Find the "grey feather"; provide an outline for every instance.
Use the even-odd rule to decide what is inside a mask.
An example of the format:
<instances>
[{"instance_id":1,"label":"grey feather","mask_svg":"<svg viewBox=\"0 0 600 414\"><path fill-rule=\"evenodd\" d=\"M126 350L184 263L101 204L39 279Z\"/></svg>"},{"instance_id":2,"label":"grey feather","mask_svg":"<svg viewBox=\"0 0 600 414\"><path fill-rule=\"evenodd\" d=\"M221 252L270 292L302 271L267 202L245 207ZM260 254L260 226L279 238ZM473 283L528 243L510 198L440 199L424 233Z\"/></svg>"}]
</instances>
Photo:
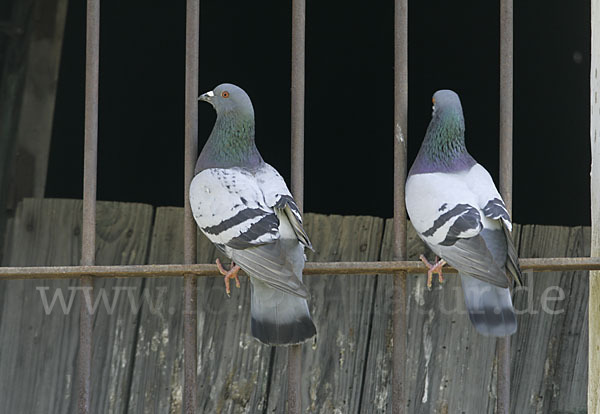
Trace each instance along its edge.
<instances>
[{"instance_id":1,"label":"grey feather","mask_svg":"<svg viewBox=\"0 0 600 414\"><path fill-rule=\"evenodd\" d=\"M311 319L306 299L291 295L275 289L259 280L252 279L251 324L251 331L253 336L263 343L271 345L285 345L301 343L313 337L316 333L316 328Z\"/></svg>"},{"instance_id":2,"label":"grey feather","mask_svg":"<svg viewBox=\"0 0 600 414\"><path fill-rule=\"evenodd\" d=\"M517 328L517 323L509 287L502 288L489 284L462 273L461 278L466 306L471 320L476 329L482 334L488 336L505 336L513 334ZM505 265L508 255L509 243L503 230L492 230L484 229L480 234L493 258L494 262L501 266L506 273Z\"/></svg>"},{"instance_id":3,"label":"grey feather","mask_svg":"<svg viewBox=\"0 0 600 414\"><path fill-rule=\"evenodd\" d=\"M286 239L280 239L272 243L241 250L231 249L231 256L232 260L251 276L265 283L271 287L280 291L303 298L309 298L309 293L306 287L301 280L302 268L304 264L304 254L301 246L297 241Z\"/></svg>"},{"instance_id":4,"label":"grey feather","mask_svg":"<svg viewBox=\"0 0 600 414\"><path fill-rule=\"evenodd\" d=\"M510 335L516 332L517 326L516 316L513 307L510 290L507 288L500 288L464 274L461 274L461 279L464 295L465 302L471 322L479 333L486 336L496 336L500 337Z\"/></svg>"},{"instance_id":5,"label":"grey feather","mask_svg":"<svg viewBox=\"0 0 600 414\"><path fill-rule=\"evenodd\" d=\"M504 233L507 243L507 254L506 267L509 273L512 277L518 286L522 286L522 275L521 270L519 265L517 252L513 242L513 239L511 233L504 222L502 222L503 233Z\"/></svg>"},{"instance_id":6,"label":"grey feather","mask_svg":"<svg viewBox=\"0 0 600 414\"><path fill-rule=\"evenodd\" d=\"M508 287L509 283L504 266L496 263L481 234L490 230L485 229L478 235L470 238L457 240L454 244L449 246L437 245L428 245L432 250L460 272L502 288Z\"/></svg>"},{"instance_id":7,"label":"grey feather","mask_svg":"<svg viewBox=\"0 0 600 414\"><path fill-rule=\"evenodd\" d=\"M484 206L483 211L485 216L494 219L499 219L501 218L505 220L510 220L509 214L503 201L497 198L491 200Z\"/></svg>"},{"instance_id":8,"label":"grey feather","mask_svg":"<svg viewBox=\"0 0 600 414\"><path fill-rule=\"evenodd\" d=\"M285 195L281 195L274 208L281 210L285 213L299 241L306 247L313 250L313 248L308 236L303 227L302 216L292 197Z\"/></svg>"}]
</instances>

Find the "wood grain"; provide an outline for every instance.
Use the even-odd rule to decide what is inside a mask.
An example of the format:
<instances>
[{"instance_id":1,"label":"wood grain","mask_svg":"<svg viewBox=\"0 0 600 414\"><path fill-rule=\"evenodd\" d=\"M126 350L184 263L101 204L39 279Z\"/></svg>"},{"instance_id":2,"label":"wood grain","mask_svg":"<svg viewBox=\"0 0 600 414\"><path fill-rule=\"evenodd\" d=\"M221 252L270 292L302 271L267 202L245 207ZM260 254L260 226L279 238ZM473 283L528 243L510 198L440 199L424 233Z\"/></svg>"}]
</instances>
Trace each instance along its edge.
<instances>
[{"instance_id":1,"label":"wood grain","mask_svg":"<svg viewBox=\"0 0 600 414\"><path fill-rule=\"evenodd\" d=\"M45 292L50 303L55 292L63 292L68 306L70 296L82 293L71 290L79 285L76 280L20 280L0 282L2 312L0 316L0 337L3 341L0 356L0 371L11 375L2 375L0 382L0 412L24 413L74 412L76 405L75 373L78 335L79 301L74 299L72 308L65 314L57 301L51 313L46 314L40 292ZM132 347L137 317L131 311L126 295L128 289L134 295L139 295L141 280L107 280L95 283L95 292L105 291L110 306L113 302L116 292L120 290L112 313L101 305L96 313L94 324L92 402L92 412L125 412L129 389ZM4 260L4 265L71 265L79 263L81 252L81 219L82 203L78 200L51 200L25 199L19 206L14 222L10 253ZM105 202L98 202L97 264L115 263L128 264L145 263L151 226L152 208L148 205Z\"/></svg>"},{"instance_id":2,"label":"wood grain","mask_svg":"<svg viewBox=\"0 0 600 414\"><path fill-rule=\"evenodd\" d=\"M307 412L333 413L359 412L364 375L372 309L377 279L360 275L344 276L329 276L306 277L306 282L311 294L309 306L318 331L316 342L304 344L303 349L302 406ZM330 216L306 214L306 228L316 252L307 252L308 261L378 260L383 226L383 219L364 216ZM268 412L285 413L287 349L277 347L273 364L272 378L268 400Z\"/></svg>"},{"instance_id":3,"label":"wood grain","mask_svg":"<svg viewBox=\"0 0 600 414\"><path fill-rule=\"evenodd\" d=\"M319 332L316 341L303 345L302 405L308 413L390 413L391 401L391 363L392 275L306 276L306 282L312 295L309 305ZM94 322L93 388L92 403L94 412L123 413L172 413L181 412L183 379L182 314L182 278L96 279L96 290L104 289L110 302L118 289L121 293L110 315L101 305ZM525 276L525 286L514 293L520 329L512 338L512 413L585 412L587 377L587 316L588 288L585 273L556 272ZM468 320L457 275L448 274L442 287L435 280L432 292L426 289L424 275L408 275L408 351L407 378L410 413L493 413L496 405L495 340L478 335ZM59 305L46 316L38 287L46 290L49 300L58 287L65 291L78 285L72 280L0 281L0 372L7 373L0 377L0 412L72 412L75 408L73 390L78 333L78 301L74 301L72 312L64 316ZM198 398L199 412L231 413L254 412L285 412L287 349L263 346L251 337L249 323L250 282L243 276L241 289L233 289L231 298L226 298L222 278L198 278ZM152 223L152 207L137 204L98 203L98 264L175 263L182 262L182 208L158 207ZM79 262L80 244L81 200L26 200L19 207L13 223L4 265L71 265ZM307 253L309 261L386 260L391 258L391 220L365 217L306 214L306 227L316 251ZM581 256L589 254L590 228L541 226L516 226L514 236L522 257ZM217 251L201 234L198 240L198 262L214 263ZM413 260L426 250L409 224L408 257ZM131 309L129 296L139 308Z\"/></svg>"}]
</instances>

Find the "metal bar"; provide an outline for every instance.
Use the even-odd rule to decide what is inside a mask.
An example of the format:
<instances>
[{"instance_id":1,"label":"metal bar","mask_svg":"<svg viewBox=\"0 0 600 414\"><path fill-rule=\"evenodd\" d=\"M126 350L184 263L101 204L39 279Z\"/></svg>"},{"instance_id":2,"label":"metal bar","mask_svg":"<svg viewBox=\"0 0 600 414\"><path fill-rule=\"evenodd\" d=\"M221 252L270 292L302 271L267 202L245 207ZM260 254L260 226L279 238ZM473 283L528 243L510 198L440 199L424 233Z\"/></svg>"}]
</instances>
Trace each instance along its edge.
<instances>
[{"instance_id":1,"label":"metal bar","mask_svg":"<svg viewBox=\"0 0 600 414\"><path fill-rule=\"evenodd\" d=\"M600 79L599 75L600 63L600 0L592 0L590 5L591 25L591 34L590 91L590 122L591 166L590 194L591 202L591 256L600 256L600 142L598 138L600 134L600 104L598 97L600 90ZM600 353L596 350L600 349L600 272L591 272L589 276L588 317L588 351L588 366L587 407L587 413L600 413Z\"/></svg>"},{"instance_id":2,"label":"metal bar","mask_svg":"<svg viewBox=\"0 0 600 414\"><path fill-rule=\"evenodd\" d=\"M408 93L408 0L395 0L394 27L394 153L394 207L393 228L394 232L393 247L393 256L395 260L406 260L406 252L407 222L404 198L405 198L406 165ZM405 372L407 356L407 346L406 342L407 334L406 271L400 271L394 275L393 324L393 351L392 360L393 366L392 389L392 412L401 413L406 411Z\"/></svg>"},{"instance_id":3,"label":"metal bar","mask_svg":"<svg viewBox=\"0 0 600 414\"><path fill-rule=\"evenodd\" d=\"M511 213L512 209L512 187L513 165L512 159L513 143L513 138L512 134L513 130L513 4L512 0L501 0L500 19L501 19L500 54L500 149L500 186L500 192L507 208Z\"/></svg>"},{"instance_id":4,"label":"metal bar","mask_svg":"<svg viewBox=\"0 0 600 414\"><path fill-rule=\"evenodd\" d=\"M508 211L512 212L513 142L512 130L513 116L513 0L501 0L500 5L500 126L500 191ZM498 360L497 381L497 412L502 414L510 412L510 336L497 339L497 356Z\"/></svg>"},{"instance_id":5,"label":"metal bar","mask_svg":"<svg viewBox=\"0 0 600 414\"><path fill-rule=\"evenodd\" d=\"M197 104L198 92L199 40L199 0L187 0L186 21L185 121L184 191L184 263L188 265L196 263L197 247L197 229L193 218L189 201L189 187L194 175L194 169L198 151L198 108ZM193 273L184 273L184 307L183 311L184 327L184 381L183 412L191 414L196 412L197 400L196 385L197 369L197 277Z\"/></svg>"},{"instance_id":6,"label":"metal bar","mask_svg":"<svg viewBox=\"0 0 600 414\"><path fill-rule=\"evenodd\" d=\"M99 65L99 21L100 7L99 0L88 0L86 15L86 69L85 94L84 147L84 175L83 196L82 249L81 264L85 266L93 266L95 262L96 193L97 171L98 99ZM91 390L91 368L93 317L92 311L86 304L92 304L93 288L93 278L84 274L80 281L80 287L85 290L80 300L80 323L77 376L78 380L78 412L87 414L90 410Z\"/></svg>"},{"instance_id":7,"label":"metal bar","mask_svg":"<svg viewBox=\"0 0 600 414\"><path fill-rule=\"evenodd\" d=\"M299 209L303 212L304 192L304 116L305 94L305 33L306 5L305 0L292 0L292 31L291 62L291 181L292 193ZM293 414L300 414L302 405L301 390L302 362L302 344L288 346L287 377L287 412Z\"/></svg>"},{"instance_id":8,"label":"metal bar","mask_svg":"<svg viewBox=\"0 0 600 414\"><path fill-rule=\"evenodd\" d=\"M291 61L292 65L291 78L291 185L294 198L300 210L303 211L304 191L304 115L305 93L305 0L293 0L292 5L292 57Z\"/></svg>"},{"instance_id":9,"label":"metal bar","mask_svg":"<svg viewBox=\"0 0 600 414\"><path fill-rule=\"evenodd\" d=\"M195 264L189 265L174 264L170 265L121 265L99 266L13 267L0 267L0 280L35 279L70 279L85 276L96 278L175 277L181 277L187 274L192 274L197 277L212 277L221 276L214 264ZM426 274L427 269L421 261L383 261L379 262L308 262L302 274L311 276L318 275L327 275L362 274L366 275L383 274L394 274L402 271L412 274ZM594 270L600 270L600 257L575 257L573 258L531 258L519 260L520 266L524 271L545 272L560 271L564 272ZM458 273L453 267L445 266L444 273Z\"/></svg>"}]
</instances>

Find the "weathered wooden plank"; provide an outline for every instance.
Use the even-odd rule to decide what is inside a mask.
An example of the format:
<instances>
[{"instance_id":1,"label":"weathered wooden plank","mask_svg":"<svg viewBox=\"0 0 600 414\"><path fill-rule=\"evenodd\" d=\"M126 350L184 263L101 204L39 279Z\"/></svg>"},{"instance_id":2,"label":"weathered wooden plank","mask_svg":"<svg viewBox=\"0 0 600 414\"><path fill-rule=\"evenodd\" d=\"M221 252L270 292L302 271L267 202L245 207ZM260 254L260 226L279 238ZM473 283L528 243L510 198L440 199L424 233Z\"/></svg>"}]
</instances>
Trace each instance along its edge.
<instances>
[{"instance_id":1,"label":"weathered wooden plank","mask_svg":"<svg viewBox=\"0 0 600 414\"><path fill-rule=\"evenodd\" d=\"M519 331L513 338L512 412L581 412L585 407L587 336L585 328L587 296L585 277L566 272L536 277L526 276L525 287L515 292L515 306L519 314ZM410 412L478 412L495 412L495 368L494 341L477 334L472 327L465 312L460 282L454 275L448 275L442 289L436 288L431 292L426 291L423 276L410 275L408 279L409 303L409 330L408 347L411 360L407 375L409 386ZM378 276L378 288L384 288L376 296L385 298L379 306L376 302L363 400L372 402L369 412L386 412L390 406L391 322L391 276ZM524 244L520 249L521 257L580 256L586 254L586 230L579 228L568 229L545 226L516 226L514 238ZM409 231L409 259L414 259L425 249L410 226ZM391 244L391 234L385 232L382 259L388 255ZM563 301L545 300L555 297L559 288L566 294ZM543 311L542 302L549 310L561 312L555 316Z\"/></svg>"},{"instance_id":2,"label":"weathered wooden plank","mask_svg":"<svg viewBox=\"0 0 600 414\"><path fill-rule=\"evenodd\" d=\"M435 278L433 291L427 291L424 275L409 275L407 279L408 305L408 351L409 359L406 375L409 409L411 413L437 412L442 413L493 413L495 404L495 340L479 335L472 326L466 313L460 280L456 275L447 275L442 287ZM363 399L371 405L363 404L363 412L389 412L391 404L392 288L392 276L379 274L374 315L368 357ZM433 258L409 223L408 230L408 258L414 260L422 253L427 252L428 257ZM381 256L383 261L391 257L392 235L392 222L387 220Z\"/></svg>"},{"instance_id":3,"label":"weathered wooden plank","mask_svg":"<svg viewBox=\"0 0 600 414\"><path fill-rule=\"evenodd\" d=\"M96 291L105 292L110 306L117 291L121 292L112 313L101 306L94 321L94 374L92 402L95 412L179 412L181 407L182 375L182 280L170 279L97 280ZM310 306L319 330L318 342L304 345L303 406L310 412L389 412L391 397L391 276L306 277L312 296ZM587 364L587 286L584 275L557 273L539 277L526 276L526 286L516 293L515 305L519 312L519 331L513 338L512 412L582 412L585 408ZM459 279L449 274L445 285L427 292L423 275L409 275L408 394L410 398L409 412L493 412L495 404L495 341L476 334L465 313ZM12 281L0 283L0 337L4 343L0 355L0 372L9 373L0 377L0 412L69 412L74 410L74 377L78 330L78 300L66 316L57 301L51 314L45 316L39 288L51 299L57 288L63 289L68 303L70 288L77 286L76 281ZM251 338L249 326L249 283L244 277L241 290L233 289L231 300L226 298L221 278L199 279L199 410L203 412L285 412L286 349L265 347ZM63 265L79 262L81 202L69 200L26 200L18 210L4 265ZM369 217L343 217L306 214L306 226L317 250L308 254L311 261L364 260L387 259L391 254L391 221L382 239L383 221ZM150 236L151 207L131 204L98 203L98 264L145 263ZM589 254L590 229L537 226L517 227L515 237L522 242L521 257L576 256ZM158 208L151 240L150 263L179 263L182 258L182 208ZM215 248L200 236L198 257L200 262L214 262ZM408 258L415 259L425 248L409 226ZM560 288L566 293L563 300L551 301ZM130 299L142 309L131 308Z\"/></svg>"},{"instance_id":4,"label":"weathered wooden plank","mask_svg":"<svg viewBox=\"0 0 600 414\"><path fill-rule=\"evenodd\" d=\"M374 277L356 275L352 276L312 276L305 279L312 296L309 304L318 332L317 342L303 345L302 406L308 412L330 413L335 412L344 413L361 412L361 398L371 317L376 281ZM306 228L316 252L307 252L308 261L378 260L383 226L383 219L363 216L330 216L306 214ZM276 348L267 407L268 412L286 413L287 348Z\"/></svg>"},{"instance_id":5,"label":"weathered wooden plank","mask_svg":"<svg viewBox=\"0 0 600 414\"><path fill-rule=\"evenodd\" d=\"M181 405L183 378L182 372L183 354L182 337L182 279L145 279L143 297L147 298L142 305L135 348L135 358L129 404L129 412L174 413L181 412ZM149 263L180 263L183 258L183 245L182 241L183 217L181 208L157 207L152 234Z\"/></svg>"},{"instance_id":6,"label":"weathered wooden plank","mask_svg":"<svg viewBox=\"0 0 600 414\"><path fill-rule=\"evenodd\" d=\"M12 202L18 202L24 197L43 197L44 195L56 94L63 37L68 0L37 0L33 9L31 31L27 49L25 81L19 114L19 121L16 133L16 157L13 161L11 181L13 185L11 192ZM21 176L30 176L31 182L23 182Z\"/></svg>"},{"instance_id":7,"label":"weathered wooden plank","mask_svg":"<svg viewBox=\"0 0 600 414\"><path fill-rule=\"evenodd\" d=\"M265 403L271 354L271 349L255 341L250 335L250 289L249 280L241 277L242 289L232 289L231 299L226 297L222 278L198 278L198 329L199 333L198 378L198 411L203 412L228 413L262 411ZM180 412L183 380L182 373L183 352L182 339L182 281L175 279L147 279L146 290L153 292L159 289L165 289L165 313L158 315L151 314L147 302L143 304L137 345L132 388L129 408L133 412ZM181 263L183 247L182 239L183 211L179 208L158 208L153 234L150 263ZM214 263L216 248L202 235L198 237L198 263ZM229 259L221 258L226 264Z\"/></svg>"},{"instance_id":8,"label":"weathered wooden plank","mask_svg":"<svg viewBox=\"0 0 600 414\"><path fill-rule=\"evenodd\" d=\"M14 1L14 21L10 22L15 27L16 35L10 37L5 69L0 67L0 180L0 234L4 233L5 209L14 210L16 203L25 197L43 197L45 186L60 59L68 0ZM4 200L4 195L8 195L8 200Z\"/></svg>"},{"instance_id":9,"label":"weathered wooden plank","mask_svg":"<svg viewBox=\"0 0 600 414\"><path fill-rule=\"evenodd\" d=\"M0 412L24 413L76 412L75 374L78 336L79 300L74 300L69 310L70 298L83 293L74 290L78 285L76 280L56 281L24 280L0 282L0 291L3 297L0 320L0 337L3 341L0 358ZM100 304L96 312L94 322L92 412L126 412L131 371L131 356L137 316L130 306L128 293L137 304L142 280L107 280L96 280L95 288L96 297L106 294L108 306ZM5 257L4 265L71 265L79 263L81 251L80 237L82 204L80 200L53 200L25 199L18 208L12 234L10 255ZM124 264L144 263L146 259L152 219L152 207L146 205L105 202L99 202L97 210L97 264L119 263ZM43 296L50 305L56 293L64 295L66 307L64 311L58 299L52 307L44 307Z\"/></svg>"},{"instance_id":10,"label":"weathered wooden plank","mask_svg":"<svg viewBox=\"0 0 600 414\"><path fill-rule=\"evenodd\" d=\"M19 114L25 81L26 69L27 43L29 38L26 34L30 33L33 22L30 18L35 4L35 0L12 1L10 21L6 22L10 36L6 38L6 46L0 51L4 54L1 59L2 63L0 67L0 234L4 234L7 216L6 201L10 179L8 166L12 161L15 154L16 140L16 132L19 118ZM3 254L3 248L2 243L4 239L0 238L0 260Z\"/></svg>"},{"instance_id":11,"label":"weathered wooden plank","mask_svg":"<svg viewBox=\"0 0 600 414\"><path fill-rule=\"evenodd\" d=\"M570 413L585 412L586 408L587 362L587 321L588 285L584 275L573 272L553 272L538 278L529 272L525 276L525 288L516 294L515 306L523 313L519 318L519 330L513 339L512 412L566 412ZM589 253L588 237L581 227L536 226L524 226L521 237L520 253L521 257L582 256Z\"/></svg>"}]
</instances>

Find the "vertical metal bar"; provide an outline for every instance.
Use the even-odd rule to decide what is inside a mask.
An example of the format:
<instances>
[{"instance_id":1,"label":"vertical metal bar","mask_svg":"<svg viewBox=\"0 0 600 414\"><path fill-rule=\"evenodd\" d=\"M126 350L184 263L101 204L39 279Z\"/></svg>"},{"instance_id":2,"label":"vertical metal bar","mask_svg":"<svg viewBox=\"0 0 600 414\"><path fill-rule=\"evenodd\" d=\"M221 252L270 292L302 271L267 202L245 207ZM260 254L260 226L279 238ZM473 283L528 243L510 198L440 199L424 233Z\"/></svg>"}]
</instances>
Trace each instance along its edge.
<instances>
[{"instance_id":1,"label":"vertical metal bar","mask_svg":"<svg viewBox=\"0 0 600 414\"><path fill-rule=\"evenodd\" d=\"M305 0L292 0L292 35L291 102L291 181L292 193L300 211L303 211L304 191L304 115L305 93L305 30L306 8ZM288 372L287 395L287 412L293 414L299 414L301 410L302 345L293 345L288 347L288 362L287 366Z\"/></svg>"},{"instance_id":2,"label":"vertical metal bar","mask_svg":"<svg viewBox=\"0 0 600 414\"><path fill-rule=\"evenodd\" d=\"M590 134L591 154L592 158L590 187L591 195L591 258L600 257L600 143L599 139L600 131L600 103L598 97L600 90L600 78L599 74L600 64L600 0L591 0L591 53L590 76ZM600 353L595 350L600 349L600 271L591 271L589 275L588 328L589 337L588 344L588 359L587 413L600 413Z\"/></svg>"},{"instance_id":3,"label":"vertical metal bar","mask_svg":"<svg viewBox=\"0 0 600 414\"><path fill-rule=\"evenodd\" d=\"M394 185L393 251L394 260L406 260L406 235L407 227L405 203L405 198L407 131L408 87L408 0L395 0L394 29ZM400 272L394 275L393 326L393 342L392 413L406 412L405 390L405 367L407 347L406 342L407 335L406 272Z\"/></svg>"},{"instance_id":4,"label":"vertical metal bar","mask_svg":"<svg viewBox=\"0 0 600 414\"><path fill-rule=\"evenodd\" d=\"M292 60L291 83L291 182L292 192L299 209L303 211L304 189L304 113L305 89L305 0L292 0Z\"/></svg>"},{"instance_id":5,"label":"vertical metal bar","mask_svg":"<svg viewBox=\"0 0 600 414\"><path fill-rule=\"evenodd\" d=\"M88 0L86 15L86 70L85 93L84 148L84 176L83 199L82 250L81 265L95 265L95 236L97 163L98 102L99 58L99 21L100 7L99 0ZM91 276L83 276L79 282L84 292L80 300L80 332L78 356L78 413L89 413L90 409L92 334L93 316L91 310L92 296L93 280Z\"/></svg>"},{"instance_id":6,"label":"vertical metal bar","mask_svg":"<svg viewBox=\"0 0 600 414\"><path fill-rule=\"evenodd\" d=\"M512 187L513 165L512 159L513 145L513 138L512 134L513 126L513 0L501 0L500 18L501 22L500 51L500 191L506 206L511 213L512 209Z\"/></svg>"},{"instance_id":7,"label":"vertical metal bar","mask_svg":"<svg viewBox=\"0 0 600 414\"><path fill-rule=\"evenodd\" d=\"M512 157L513 145L512 127L513 119L513 0L501 0L500 5L500 116L500 191L508 211L512 213L512 189L513 161ZM510 337L497 339L497 413L509 413L510 409Z\"/></svg>"},{"instance_id":8,"label":"vertical metal bar","mask_svg":"<svg viewBox=\"0 0 600 414\"><path fill-rule=\"evenodd\" d=\"M185 149L184 172L184 264L191 264L196 262L197 240L197 229L193 218L189 201L189 187L194 175L194 169L198 151L198 108L197 104L198 90L199 40L199 0L187 0L186 21L186 60L185 83ZM197 343L197 277L189 274L184 276L184 397L183 412L191 414L196 412Z\"/></svg>"}]
</instances>

